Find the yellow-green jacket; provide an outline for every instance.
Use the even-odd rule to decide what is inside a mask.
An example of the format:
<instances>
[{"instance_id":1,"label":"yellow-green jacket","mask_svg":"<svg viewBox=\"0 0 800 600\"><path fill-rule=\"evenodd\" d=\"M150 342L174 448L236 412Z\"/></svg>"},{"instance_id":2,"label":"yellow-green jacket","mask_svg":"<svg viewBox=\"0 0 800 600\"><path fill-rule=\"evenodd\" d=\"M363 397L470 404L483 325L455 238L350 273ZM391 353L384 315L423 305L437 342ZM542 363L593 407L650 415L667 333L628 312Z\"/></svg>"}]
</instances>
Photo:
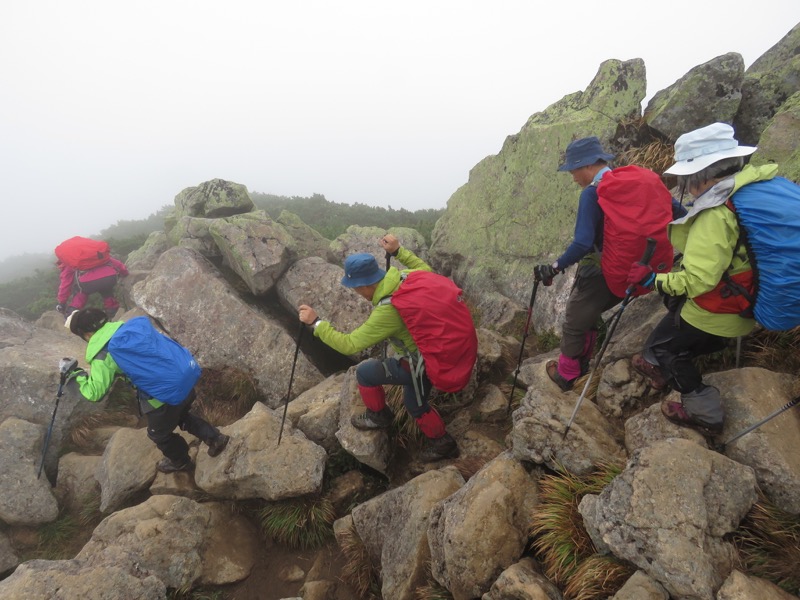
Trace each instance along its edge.
<instances>
[{"instance_id":1,"label":"yellow-green jacket","mask_svg":"<svg viewBox=\"0 0 800 600\"><path fill-rule=\"evenodd\" d=\"M734 257L739 237L739 227L735 213L724 204L736 191L748 184L773 178L778 170L776 165L753 167L748 165L740 172L719 182L696 199L686 215L668 224L668 232L671 243L683 256L678 269L668 273L657 274L655 282L662 292L675 296L684 295L688 298L681 311L681 317L691 325L705 332L724 337L736 337L748 334L754 326L755 320L734 314L713 313L700 307L693 299L714 289L727 271L732 275L752 269L744 245L740 245Z\"/></svg>"},{"instance_id":2,"label":"yellow-green jacket","mask_svg":"<svg viewBox=\"0 0 800 600\"><path fill-rule=\"evenodd\" d=\"M383 279L379 282L372 300L373 309L366 321L350 333L343 333L336 330L329 321L320 321L314 329L314 335L322 340L327 345L345 355L355 354L388 338L399 355L405 354L404 349L395 344L393 340L399 340L409 352L416 352L416 345L396 309L390 304L379 304L382 299L394 293L401 283L401 274L416 270L432 271L431 267L409 250L401 247L397 255L397 260L409 268L401 271L394 267L388 269Z\"/></svg>"}]
</instances>

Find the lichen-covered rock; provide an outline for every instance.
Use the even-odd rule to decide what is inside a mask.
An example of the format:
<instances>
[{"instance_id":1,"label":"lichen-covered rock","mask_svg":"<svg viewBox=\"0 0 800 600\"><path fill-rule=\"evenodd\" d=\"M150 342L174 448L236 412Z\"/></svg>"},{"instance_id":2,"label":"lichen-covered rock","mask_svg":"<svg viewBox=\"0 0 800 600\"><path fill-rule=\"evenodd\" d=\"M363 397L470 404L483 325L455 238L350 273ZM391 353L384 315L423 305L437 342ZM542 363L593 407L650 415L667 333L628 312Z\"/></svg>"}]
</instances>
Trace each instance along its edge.
<instances>
[{"instance_id":1,"label":"lichen-covered rock","mask_svg":"<svg viewBox=\"0 0 800 600\"><path fill-rule=\"evenodd\" d=\"M675 140L682 134L714 122L731 122L738 109L742 94L741 89L744 72L744 61L740 54L732 52L715 58L692 69L672 85L656 93L645 109L643 118L648 125L671 140Z\"/></svg>"},{"instance_id":2,"label":"lichen-covered rock","mask_svg":"<svg viewBox=\"0 0 800 600\"><path fill-rule=\"evenodd\" d=\"M758 142L758 149L752 158L751 163L757 165L777 163L779 168L778 174L795 182L800 182L800 92L796 92L779 109L764 130Z\"/></svg>"},{"instance_id":3,"label":"lichen-covered rock","mask_svg":"<svg viewBox=\"0 0 800 600\"><path fill-rule=\"evenodd\" d=\"M571 94L531 117L518 134L508 137L499 153L484 159L471 170L468 182L449 198L447 210L435 226L430 254L437 269L452 276L481 308L481 324L487 326L507 317L508 309L503 307L502 297L514 299L522 306L528 306L534 264L558 257L573 235L579 190L568 174L556 171L568 143L573 139L595 135L608 147L620 121L639 116L646 86L644 63L640 58L628 61L610 60L601 64L597 74L585 91ZM558 321L557 311L552 310L556 292L561 292L565 300L569 292L568 277L559 277L554 290L540 288L534 309L534 324L541 330L553 327Z\"/></svg>"},{"instance_id":4,"label":"lichen-covered rock","mask_svg":"<svg viewBox=\"0 0 800 600\"><path fill-rule=\"evenodd\" d=\"M184 189L175 197L176 216L204 217L209 218L224 217L254 211L254 205L245 186L240 184L220 179L214 179L203 183L197 186Z\"/></svg>"},{"instance_id":5,"label":"lichen-covered rock","mask_svg":"<svg viewBox=\"0 0 800 600\"><path fill-rule=\"evenodd\" d=\"M785 103L787 99L800 90L800 24L793 27L781 40L761 56L747 69L742 86L742 97L738 111L733 122L739 142L746 145L757 145L764 129L777 110Z\"/></svg>"}]
</instances>

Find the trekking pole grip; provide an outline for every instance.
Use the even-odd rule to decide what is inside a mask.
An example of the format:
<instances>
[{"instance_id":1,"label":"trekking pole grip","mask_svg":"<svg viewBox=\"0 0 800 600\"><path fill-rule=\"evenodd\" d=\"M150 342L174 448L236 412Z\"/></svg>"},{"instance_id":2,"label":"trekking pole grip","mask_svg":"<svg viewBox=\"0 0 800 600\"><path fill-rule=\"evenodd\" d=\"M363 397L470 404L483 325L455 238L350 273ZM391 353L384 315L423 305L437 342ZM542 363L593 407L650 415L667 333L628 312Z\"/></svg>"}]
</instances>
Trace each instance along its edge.
<instances>
[{"instance_id":1,"label":"trekking pole grip","mask_svg":"<svg viewBox=\"0 0 800 600\"><path fill-rule=\"evenodd\" d=\"M644 253L639 263L645 265L649 264L654 254L656 247L656 240L648 236Z\"/></svg>"}]
</instances>

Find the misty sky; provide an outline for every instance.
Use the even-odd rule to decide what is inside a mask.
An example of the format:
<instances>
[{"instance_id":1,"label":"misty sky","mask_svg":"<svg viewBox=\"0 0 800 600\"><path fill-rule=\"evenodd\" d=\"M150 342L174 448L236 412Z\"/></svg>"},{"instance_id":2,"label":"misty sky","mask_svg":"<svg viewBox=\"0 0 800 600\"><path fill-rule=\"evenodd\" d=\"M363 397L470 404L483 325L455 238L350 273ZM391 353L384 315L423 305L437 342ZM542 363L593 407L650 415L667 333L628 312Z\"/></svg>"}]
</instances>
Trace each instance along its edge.
<instances>
[{"instance_id":1,"label":"misty sky","mask_svg":"<svg viewBox=\"0 0 800 600\"><path fill-rule=\"evenodd\" d=\"M178 191L217 177L244 184L250 191L303 196L319 193L332 201L418 209L444 207L451 194L467 181L469 170L485 156L498 153L506 136L518 132L530 115L589 84L602 60L643 58L647 69L648 98L699 64L732 50L741 53L747 67L800 21L800 1L682 0L661 3L518 0L295 1L115 0L4 0L0 6L0 168L4 208L0 228L0 259L25 252L49 252L62 240L75 235L92 235L121 219L140 219L171 203Z\"/></svg>"}]
</instances>

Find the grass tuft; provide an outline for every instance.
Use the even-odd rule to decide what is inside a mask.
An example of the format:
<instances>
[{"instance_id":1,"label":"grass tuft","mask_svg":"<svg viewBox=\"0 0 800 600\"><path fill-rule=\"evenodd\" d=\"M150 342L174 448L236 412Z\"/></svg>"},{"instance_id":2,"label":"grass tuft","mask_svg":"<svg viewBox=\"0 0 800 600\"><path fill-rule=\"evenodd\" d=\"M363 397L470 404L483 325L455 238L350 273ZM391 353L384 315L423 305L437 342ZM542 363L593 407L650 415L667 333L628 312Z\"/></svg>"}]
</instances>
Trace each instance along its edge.
<instances>
[{"instance_id":1,"label":"grass tuft","mask_svg":"<svg viewBox=\"0 0 800 600\"><path fill-rule=\"evenodd\" d=\"M380 584L379 580L380 574L378 570L372 563L365 545L356 531L353 524L349 528L339 534L339 544L345 559L345 563L341 573L342 580L350 586L357 593L359 598L371 598L380 597Z\"/></svg>"},{"instance_id":2,"label":"grass tuft","mask_svg":"<svg viewBox=\"0 0 800 600\"><path fill-rule=\"evenodd\" d=\"M620 561L612 556L594 554L581 561L563 591L566 600L596 600L608 598L614 595L635 572L635 568L628 564Z\"/></svg>"},{"instance_id":3,"label":"grass tuft","mask_svg":"<svg viewBox=\"0 0 800 600\"><path fill-rule=\"evenodd\" d=\"M581 569L581 564L595 554L596 550L583 524L583 520L577 508L584 495L598 493L622 471L621 466L608 463L599 465L593 473L582 476L574 475L561 468L558 473L544 477L540 483L540 502L531 520L530 534L533 539L533 548L544 569L545 575L560 587L569 586L571 581L580 574L582 585L586 585L587 573L597 573L597 569L591 571L588 566ZM606 578L601 569L597 577ZM599 598L604 596L585 596Z\"/></svg>"},{"instance_id":4,"label":"grass tuft","mask_svg":"<svg viewBox=\"0 0 800 600\"><path fill-rule=\"evenodd\" d=\"M333 523L336 517L334 508L328 499L316 497L306 497L268 503L258 511L258 519L264 534L275 541L295 549L313 549L323 547L333 536Z\"/></svg>"},{"instance_id":5,"label":"grass tuft","mask_svg":"<svg viewBox=\"0 0 800 600\"><path fill-rule=\"evenodd\" d=\"M193 405L195 411L205 420L218 426L228 425L236 421L249 412L260 397L255 381L252 376L238 369L227 367L219 370L205 369L196 387L197 397Z\"/></svg>"},{"instance_id":6,"label":"grass tuft","mask_svg":"<svg viewBox=\"0 0 800 600\"><path fill-rule=\"evenodd\" d=\"M792 594L800 594L800 573L796 567L800 562L800 516L787 513L775 507L761 492L758 502L752 507L732 537L744 570L750 574L770 581Z\"/></svg>"}]
</instances>

